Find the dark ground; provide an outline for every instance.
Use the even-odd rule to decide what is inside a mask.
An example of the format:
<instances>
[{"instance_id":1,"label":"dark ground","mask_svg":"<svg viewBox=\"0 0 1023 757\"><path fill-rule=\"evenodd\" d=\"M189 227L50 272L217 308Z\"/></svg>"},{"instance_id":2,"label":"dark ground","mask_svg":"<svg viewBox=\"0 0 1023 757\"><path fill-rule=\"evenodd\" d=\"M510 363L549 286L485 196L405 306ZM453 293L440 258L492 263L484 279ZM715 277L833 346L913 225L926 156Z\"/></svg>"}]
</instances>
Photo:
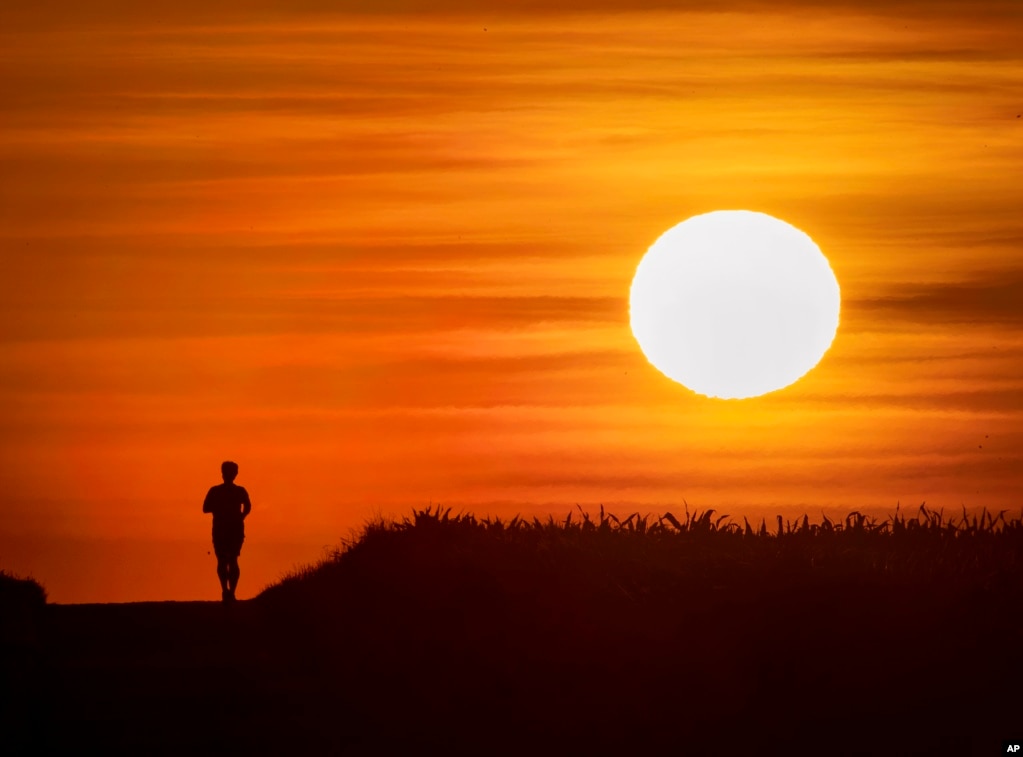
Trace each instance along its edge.
<instances>
[{"instance_id":1,"label":"dark ground","mask_svg":"<svg viewBox=\"0 0 1023 757\"><path fill-rule=\"evenodd\" d=\"M217 603L147 603L116 605L46 605L34 622L6 634L2 754L34 754L649 755L996 755L1003 740L1023 731L1023 592L1018 574L973 582L812 571L766 562L683 584L608 567L606 582L566 563L502 561L495 543L479 554L467 543L424 561L411 554L378 562L369 547L328 576L333 599L309 576L228 608Z\"/></svg>"},{"instance_id":2,"label":"dark ground","mask_svg":"<svg viewBox=\"0 0 1023 757\"><path fill-rule=\"evenodd\" d=\"M490 626L488 648L463 627L449 645L418 621L394 626L367 655L350 648L318 664L318 638L307 648L281 644L280 634L302 638L301 628L280 629L261 604L252 600L227 608L215 603L161 603L47 606L43 655L20 682L12 737L20 730L21 744L3 753L74 754L401 754L431 752L477 754L994 754L1002 739L1023 722L1022 676L1019 627L998 621L979 597L974 607L935 608L933 615L912 617L909 606L895 604L865 620L851 603L826 609L831 618L790 629L783 617L808 609L796 603L776 607L772 617L734 607L736 627L709 639L705 617L702 631L624 632L622 639L578 639L581 652L573 652L573 640L553 633L545 645L501 644ZM843 619L879 633L857 640L851 631L826 642L822 625ZM939 623L955 623L956 633L935 632Z\"/></svg>"}]
</instances>

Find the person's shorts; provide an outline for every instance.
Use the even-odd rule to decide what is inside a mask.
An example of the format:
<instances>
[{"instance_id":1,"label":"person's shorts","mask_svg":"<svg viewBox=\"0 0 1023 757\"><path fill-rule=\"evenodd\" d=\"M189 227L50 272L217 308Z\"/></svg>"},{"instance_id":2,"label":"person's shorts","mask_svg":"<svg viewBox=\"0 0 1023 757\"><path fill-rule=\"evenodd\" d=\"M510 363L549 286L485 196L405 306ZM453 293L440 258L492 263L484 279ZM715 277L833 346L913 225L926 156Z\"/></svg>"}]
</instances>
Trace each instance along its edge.
<instances>
[{"instance_id":1,"label":"person's shorts","mask_svg":"<svg viewBox=\"0 0 1023 757\"><path fill-rule=\"evenodd\" d=\"M213 544L215 553L218 559L224 560L225 559L230 560L235 559L239 556L244 538L244 529L239 527L221 528L213 530Z\"/></svg>"}]
</instances>

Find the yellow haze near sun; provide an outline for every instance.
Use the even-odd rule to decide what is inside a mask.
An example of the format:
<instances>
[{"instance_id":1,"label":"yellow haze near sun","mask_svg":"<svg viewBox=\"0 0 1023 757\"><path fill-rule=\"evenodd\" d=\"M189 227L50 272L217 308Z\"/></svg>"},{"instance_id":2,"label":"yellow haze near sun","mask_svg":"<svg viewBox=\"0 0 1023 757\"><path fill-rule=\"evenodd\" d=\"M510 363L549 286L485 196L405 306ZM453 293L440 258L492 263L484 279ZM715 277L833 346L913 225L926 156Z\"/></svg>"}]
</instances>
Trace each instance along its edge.
<instances>
[{"instance_id":1,"label":"yellow haze near sun","mask_svg":"<svg viewBox=\"0 0 1023 757\"><path fill-rule=\"evenodd\" d=\"M786 223L765 214L747 211L719 211L693 217L664 233L643 257L632 283L630 302L631 325L635 336L648 360L665 375L698 393L718 398L749 398L790 386L815 366L830 346L838 328L840 301L839 285L825 257L809 236Z\"/></svg>"}]
</instances>

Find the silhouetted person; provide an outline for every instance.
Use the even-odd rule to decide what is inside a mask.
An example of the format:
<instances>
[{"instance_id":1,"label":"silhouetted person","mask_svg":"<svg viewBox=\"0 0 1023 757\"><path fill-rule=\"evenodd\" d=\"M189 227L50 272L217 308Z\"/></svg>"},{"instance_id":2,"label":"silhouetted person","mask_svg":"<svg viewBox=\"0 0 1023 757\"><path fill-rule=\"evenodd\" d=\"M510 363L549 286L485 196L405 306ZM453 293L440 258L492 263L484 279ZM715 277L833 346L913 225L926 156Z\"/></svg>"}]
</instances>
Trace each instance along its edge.
<instances>
[{"instance_id":1,"label":"silhouetted person","mask_svg":"<svg viewBox=\"0 0 1023 757\"><path fill-rule=\"evenodd\" d=\"M222 598L225 603L234 600L240 572L237 560L244 540L244 520L251 511L251 505L248 493L244 488L233 483L238 473L238 464L226 460L221 466L224 483L211 487L203 503L203 513L213 513L212 537L214 549L217 559L217 573L222 589Z\"/></svg>"}]
</instances>

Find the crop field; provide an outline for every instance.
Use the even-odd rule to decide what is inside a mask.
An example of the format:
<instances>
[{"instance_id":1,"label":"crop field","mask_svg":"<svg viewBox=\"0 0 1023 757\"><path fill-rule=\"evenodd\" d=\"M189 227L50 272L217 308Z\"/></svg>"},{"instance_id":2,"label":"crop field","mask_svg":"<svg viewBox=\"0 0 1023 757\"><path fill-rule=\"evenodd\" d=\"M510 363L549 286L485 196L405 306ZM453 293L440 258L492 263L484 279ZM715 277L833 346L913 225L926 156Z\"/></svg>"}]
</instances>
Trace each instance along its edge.
<instances>
[{"instance_id":1,"label":"crop field","mask_svg":"<svg viewBox=\"0 0 1023 757\"><path fill-rule=\"evenodd\" d=\"M389 733L408 725L410 737L460 745L468 753L520 753L538 740L563 743L567 752L743 754L768 746L813 755L822 743L832 743L831 754L979 754L1015 721L1021 699L1009 682L1023 674L1020 651L1023 587L1023 521L1004 512L954 517L922 507L881 521L853 513L841 521L736 523L712 510L657 517L572 514L563 519L500 522L426 509L399 523L377 522L319 564L293 573L258 597L276 615L302 619L300 636L282 636L308 664L357 682L365 694L353 706L392 717ZM443 725L458 716L461 727Z\"/></svg>"}]
</instances>

